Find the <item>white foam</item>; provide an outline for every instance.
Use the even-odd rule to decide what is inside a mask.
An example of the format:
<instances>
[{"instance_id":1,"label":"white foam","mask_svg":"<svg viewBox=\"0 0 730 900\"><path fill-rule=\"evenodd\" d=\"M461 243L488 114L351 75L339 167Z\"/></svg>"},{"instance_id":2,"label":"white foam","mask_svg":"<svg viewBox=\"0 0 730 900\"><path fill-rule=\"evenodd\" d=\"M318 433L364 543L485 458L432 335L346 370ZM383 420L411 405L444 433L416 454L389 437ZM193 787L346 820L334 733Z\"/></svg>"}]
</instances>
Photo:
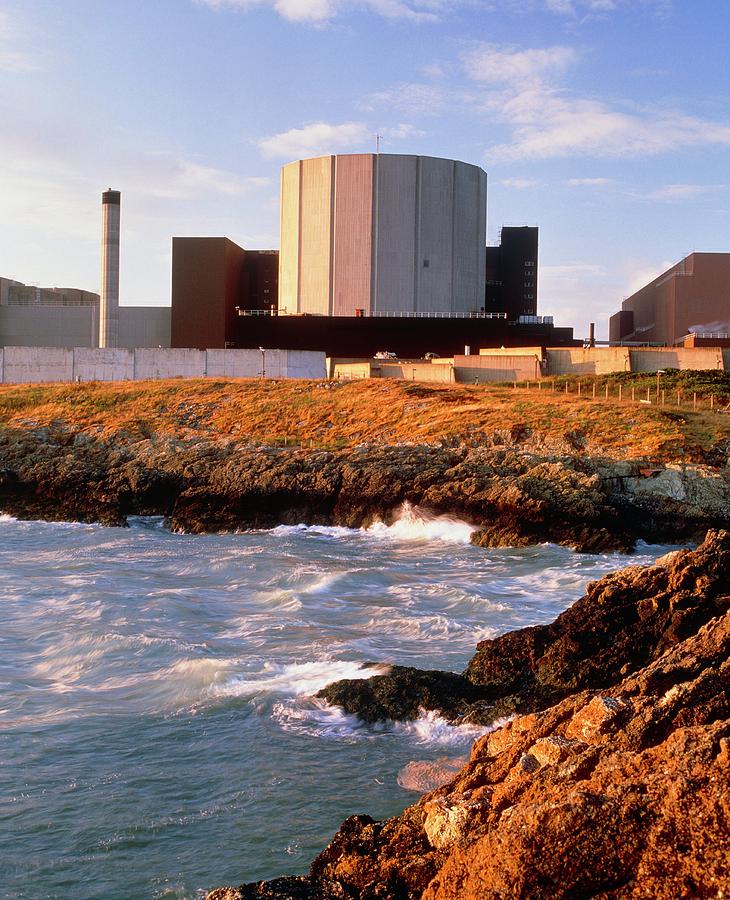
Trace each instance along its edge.
<instances>
[{"instance_id":1,"label":"white foam","mask_svg":"<svg viewBox=\"0 0 730 900\"><path fill-rule=\"evenodd\" d=\"M429 542L436 541L453 544L468 544L476 527L453 517L435 515L412 505L407 502L401 506L393 523L388 526L381 522L376 522L366 530L369 535L393 540L415 542Z\"/></svg>"},{"instance_id":2,"label":"white foam","mask_svg":"<svg viewBox=\"0 0 730 900\"><path fill-rule=\"evenodd\" d=\"M281 665L266 662L257 675L234 675L223 684L214 686L212 693L216 696L234 697L243 696L251 696L261 693L285 694L298 696L313 695L330 683L343 679L364 679L387 671L387 666L364 667L359 663L340 660L323 659L310 662Z\"/></svg>"},{"instance_id":3,"label":"white foam","mask_svg":"<svg viewBox=\"0 0 730 900\"><path fill-rule=\"evenodd\" d=\"M0 513L0 523L18 522L17 518L5 513Z\"/></svg>"},{"instance_id":4,"label":"white foam","mask_svg":"<svg viewBox=\"0 0 730 900\"><path fill-rule=\"evenodd\" d=\"M313 534L337 539L367 536L374 539L404 542L438 542L454 544L468 544L476 527L454 517L434 514L406 502L397 510L395 520L388 526L380 520L363 529L353 529L340 526L309 525L279 526L272 529L272 533L284 536L300 534Z\"/></svg>"},{"instance_id":5,"label":"white foam","mask_svg":"<svg viewBox=\"0 0 730 900\"><path fill-rule=\"evenodd\" d=\"M460 746L469 745L478 738L504 725L509 719L498 719L489 726L473 725L455 725L432 711L421 710L419 718L413 722L397 723L393 727L398 731L414 739L417 744L436 746Z\"/></svg>"}]
</instances>

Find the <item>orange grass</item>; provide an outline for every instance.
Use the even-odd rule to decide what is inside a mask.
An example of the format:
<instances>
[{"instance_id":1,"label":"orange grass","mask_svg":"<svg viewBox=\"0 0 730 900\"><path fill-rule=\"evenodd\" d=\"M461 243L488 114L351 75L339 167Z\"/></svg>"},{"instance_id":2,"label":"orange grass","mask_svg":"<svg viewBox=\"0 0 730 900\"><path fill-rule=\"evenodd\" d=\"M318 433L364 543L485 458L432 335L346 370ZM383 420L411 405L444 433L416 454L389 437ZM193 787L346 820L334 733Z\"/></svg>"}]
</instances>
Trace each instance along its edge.
<instances>
[{"instance_id":1,"label":"orange grass","mask_svg":"<svg viewBox=\"0 0 730 900\"><path fill-rule=\"evenodd\" d=\"M0 387L0 424L14 429L53 425L106 436L122 431L132 436L177 436L183 439L233 437L240 441L324 447L345 447L367 442L389 443L450 441L480 444L486 435L509 432L514 426L532 430L532 441L544 439L548 447L562 441L566 432L581 433L586 442L585 453L619 457L642 457L660 460L701 458L701 451L730 436L730 418L727 414L690 412L584 396L501 386L434 385L383 379L331 384L307 381L178 379L163 381L6 386Z\"/></svg>"}]
</instances>

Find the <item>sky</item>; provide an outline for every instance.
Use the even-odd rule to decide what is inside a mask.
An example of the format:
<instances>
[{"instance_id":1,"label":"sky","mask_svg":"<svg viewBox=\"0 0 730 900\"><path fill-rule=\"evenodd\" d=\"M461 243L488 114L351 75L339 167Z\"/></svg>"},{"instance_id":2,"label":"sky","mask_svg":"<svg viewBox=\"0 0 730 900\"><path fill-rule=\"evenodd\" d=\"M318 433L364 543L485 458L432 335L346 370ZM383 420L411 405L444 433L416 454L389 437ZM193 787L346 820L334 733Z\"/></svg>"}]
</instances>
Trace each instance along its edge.
<instances>
[{"instance_id":1,"label":"sky","mask_svg":"<svg viewBox=\"0 0 730 900\"><path fill-rule=\"evenodd\" d=\"M329 153L372 152L379 133L382 152L442 156L481 165L488 174L488 243L497 243L501 225L540 226L539 312L584 335L595 320L598 338L607 338L607 319L628 295L692 251L730 251L730 79L727 62L730 4L722 0L148 0L0 0L0 275L33 284L100 289L100 192L109 187L122 191L121 304L169 305L172 235L225 235L246 248L278 248L279 168L293 159Z\"/></svg>"}]
</instances>

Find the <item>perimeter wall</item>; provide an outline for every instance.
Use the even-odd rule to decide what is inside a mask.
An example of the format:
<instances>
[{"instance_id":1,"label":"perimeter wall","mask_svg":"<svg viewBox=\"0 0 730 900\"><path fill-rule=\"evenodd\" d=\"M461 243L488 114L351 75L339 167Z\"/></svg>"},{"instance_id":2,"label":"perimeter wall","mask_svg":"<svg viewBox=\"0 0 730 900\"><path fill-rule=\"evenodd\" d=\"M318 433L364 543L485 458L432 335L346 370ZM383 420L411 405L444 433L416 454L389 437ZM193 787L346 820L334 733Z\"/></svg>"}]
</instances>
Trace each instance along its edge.
<instances>
[{"instance_id":1,"label":"perimeter wall","mask_svg":"<svg viewBox=\"0 0 730 900\"><path fill-rule=\"evenodd\" d=\"M0 349L0 383L11 384L16 383L112 381L205 377L248 378L256 377L324 379L326 375L325 353L320 351L260 350L208 350L156 348L143 348L132 350L117 348L100 349L79 347L71 349L48 347L6 347Z\"/></svg>"}]
</instances>

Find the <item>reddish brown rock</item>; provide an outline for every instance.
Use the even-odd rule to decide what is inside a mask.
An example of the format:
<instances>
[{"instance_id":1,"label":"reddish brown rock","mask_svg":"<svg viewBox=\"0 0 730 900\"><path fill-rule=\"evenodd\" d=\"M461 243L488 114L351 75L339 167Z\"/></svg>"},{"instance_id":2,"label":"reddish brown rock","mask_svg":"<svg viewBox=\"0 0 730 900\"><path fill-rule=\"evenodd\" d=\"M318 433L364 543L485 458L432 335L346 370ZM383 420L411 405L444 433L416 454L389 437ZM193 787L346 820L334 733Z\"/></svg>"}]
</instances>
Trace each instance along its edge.
<instances>
[{"instance_id":1,"label":"reddish brown rock","mask_svg":"<svg viewBox=\"0 0 730 900\"><path fill-rule=\"evenodd\" d=\"M604 579L591 589L598 605L616 603L617 614L628 607L644 612L632 620L637 643L630 674L621 673L615 653L601 641L615 641L616 629L596 626L592 648L594 655L609 654L606 672L619 674L600 688L581 686L553 706L514 719L475 742L469 761L450 782L430 793L399 816L380 824L365 816L350 817L301 881L307 900L328 896L323 890L342 890L339 896L367 900L495 900L518 898L621 900L729 897L730 893L730 621L727 558L729 534L713 532L698 551L683 553L643 572L637 569ZM632 607L628 599L628 584L661 587L654 595L638 594ZM295 897L283 894L246 894L251 885L239 888L243 897ZM569 644L582 661L577 642Z\"/></svg>"}]
</instances>

